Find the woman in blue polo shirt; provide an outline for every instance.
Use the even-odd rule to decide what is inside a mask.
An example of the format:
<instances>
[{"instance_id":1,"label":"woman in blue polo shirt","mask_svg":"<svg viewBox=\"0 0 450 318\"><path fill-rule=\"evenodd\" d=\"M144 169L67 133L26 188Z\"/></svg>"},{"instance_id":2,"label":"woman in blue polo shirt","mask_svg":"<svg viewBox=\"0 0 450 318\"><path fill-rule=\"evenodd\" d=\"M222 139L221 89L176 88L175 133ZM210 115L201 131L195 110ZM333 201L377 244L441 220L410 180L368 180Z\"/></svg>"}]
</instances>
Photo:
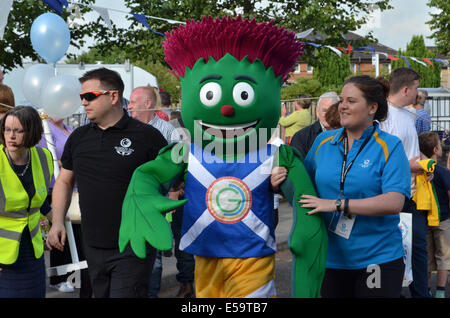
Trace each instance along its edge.
<instances>
[{"instance_id":1,"label":"woman in blue polo shirt","mask_svg":"<svg viewBox=\"0 0 450 318\"><path fill-rule=\"evenodd\" d=\"M316 139L305 159L305 166L316 186L319 198L307 195L302 196L298 202L304 207L313 208L308 214L323 212L324 219L329 235L329 245L326 272L322 288L322 297L400 297L404 269L402 237L399 228L399 213L403 206L405 197L410 197L410 173L409 164L400 140L396 137L380 130L378 123L386 118L388 109L386 98L390 85L381 79L377 80L368 76L355 76L346 81L342 90L339 111L343 128L322 133Z\"/></svg>"}]
</instances>

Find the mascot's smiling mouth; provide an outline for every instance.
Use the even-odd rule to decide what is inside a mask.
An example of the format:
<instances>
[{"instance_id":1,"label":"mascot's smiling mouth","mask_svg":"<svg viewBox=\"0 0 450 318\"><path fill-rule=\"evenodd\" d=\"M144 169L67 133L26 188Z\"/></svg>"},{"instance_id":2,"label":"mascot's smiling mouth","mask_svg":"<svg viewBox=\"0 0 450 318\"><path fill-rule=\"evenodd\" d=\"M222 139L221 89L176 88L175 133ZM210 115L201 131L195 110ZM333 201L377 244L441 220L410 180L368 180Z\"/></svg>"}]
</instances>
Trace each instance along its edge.
<instances>
[{"instance_id":1,"label":"mascot's smiling mouth","mask_svg":"<svg viewBox=\"0 0 450 318\"><path fill-rule=\"evenodd\" d=\"M210 135L225 139L231 139L229 138L239 137L249 133L251 130L255 129L259 122L258 120L246 123L241 124L225 125L219 125L206 123L198 119L197 122L202 129L204 131Z\"/></svg>"}]
</instances>

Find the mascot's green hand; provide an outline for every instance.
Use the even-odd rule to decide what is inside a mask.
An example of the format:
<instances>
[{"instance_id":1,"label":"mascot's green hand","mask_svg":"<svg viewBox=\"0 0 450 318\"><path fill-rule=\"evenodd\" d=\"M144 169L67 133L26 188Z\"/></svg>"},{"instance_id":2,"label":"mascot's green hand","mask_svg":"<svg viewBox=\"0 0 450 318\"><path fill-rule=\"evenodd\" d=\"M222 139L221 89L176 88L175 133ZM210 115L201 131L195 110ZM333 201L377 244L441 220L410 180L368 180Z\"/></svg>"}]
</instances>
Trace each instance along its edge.
<instances>
[{"instance_id":1,"label":"mascot's green hand","mask_svg":"<svg viewBox=\"0 0 450 318\"><path fill-rule=\"evenodd\" d=\"M146 242L159 250L168 250L172 248L172 235L170 225L164 217L163 212L167 212L175 209L185 204L188 200L172 200L164 196L172 184L183 176L186 164L173 162L171 155L173 146L173 143L162 150L155 160L147 162L136 169L130 182L122 207L122 218L119 233L119 249L122 253L130 242L132 249L137 256L141 258L146 258Z\"/></svg>"}]
</instances>

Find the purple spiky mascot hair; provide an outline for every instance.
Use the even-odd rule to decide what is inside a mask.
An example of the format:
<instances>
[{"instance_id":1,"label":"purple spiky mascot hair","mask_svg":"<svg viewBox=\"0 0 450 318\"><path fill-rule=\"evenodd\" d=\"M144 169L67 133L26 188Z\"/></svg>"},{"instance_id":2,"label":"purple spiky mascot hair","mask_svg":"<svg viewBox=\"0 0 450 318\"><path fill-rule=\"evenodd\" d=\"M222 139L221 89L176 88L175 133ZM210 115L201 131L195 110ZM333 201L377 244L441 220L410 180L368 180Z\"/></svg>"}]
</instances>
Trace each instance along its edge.
<instances>
[{"instance_id":1,"label":"purple spiky mascot hair","mask_svg":"<svg viewBox=\"0 0 450 318\"><path fill-rule=\"evenodd\" d=\"M165 60L172 68L177 76L183 77L186 67L192 68L198 59L202 58L206 61L211 57L218 62L227 52L241 61L246 55L251 63L257 58L261 60L267 69L272 66L275 76L281 76L283 82L287 79L289 73L293 68L302 52L302 44L297 40L294 32L275 26L272 21L257 23L255 19L249 21L238 16L237 18L226 17L221 19L209 17L205 17L200 21L187 21L186 25L179 26L171 32L166 32L166 39L163 44L165 55Z\"/></svg>"}]
</instances>

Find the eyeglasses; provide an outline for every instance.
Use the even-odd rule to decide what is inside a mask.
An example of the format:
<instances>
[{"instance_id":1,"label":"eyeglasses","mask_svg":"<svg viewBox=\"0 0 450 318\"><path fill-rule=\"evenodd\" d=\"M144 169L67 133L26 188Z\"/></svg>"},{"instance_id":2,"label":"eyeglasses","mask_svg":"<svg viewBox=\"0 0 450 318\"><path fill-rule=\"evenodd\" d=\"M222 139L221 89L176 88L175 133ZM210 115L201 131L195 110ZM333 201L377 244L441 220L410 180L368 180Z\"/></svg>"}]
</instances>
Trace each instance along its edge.
<instances>
[{"instance_id":1,"label":"eyeglasses","mask_svg":"<svg viewBox=\"0 0 450 318\"><path fill-rule=\"evenodd\" d=\"M22 129L13 129L6 127L4 129L4 133L5 135L8 134L20 135L24 134L24 130Z\"/></svg>"},{"instance_id":2,"label":"eyeglasses","mask_svg":"<svg viewBox=\"0 0 450 318\"><path fill-rule=\"evenodd\" d=\"M115 90L112 90L108 91L94 91L88 92L81 94L80 95L81 100L85 99L85 100L89 102L94 100L98 97L102 95L106 95Z\"/></svg>"}]
</instances>

